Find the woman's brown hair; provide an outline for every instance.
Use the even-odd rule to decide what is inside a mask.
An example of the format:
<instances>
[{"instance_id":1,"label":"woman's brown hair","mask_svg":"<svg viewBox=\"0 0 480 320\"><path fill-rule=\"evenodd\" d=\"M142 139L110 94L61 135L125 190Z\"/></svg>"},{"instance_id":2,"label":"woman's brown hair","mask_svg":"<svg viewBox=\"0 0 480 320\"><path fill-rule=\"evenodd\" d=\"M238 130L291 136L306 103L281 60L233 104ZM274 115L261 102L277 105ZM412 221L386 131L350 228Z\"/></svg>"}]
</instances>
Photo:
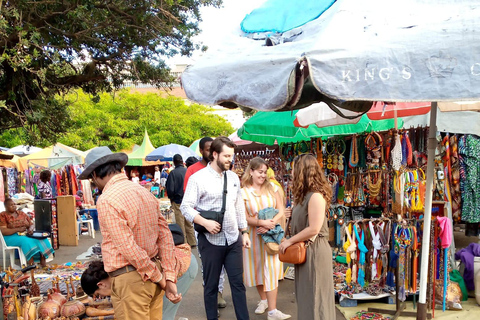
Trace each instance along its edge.
<instances>
[{"instance_id":1,"label":"woman's brown hair","mask_svg":"<svg viewBox=\"0 0 480 320\"><path fill-rule=\"evenodd\" d=\"M327 204L331 202L332 192L331 186L327 180L325 174L314 156L306 154L304 154L297 157L294 161L294 168L292 193L293 193L295 204L301 204L308 192L318 192L323 196Z\"/></svg>"},{"instance_id":2,"label":"woman's brown hair","mask_svg":"<svg viewBox=\"0 0 480 320\"><path fill-rule=\"evenodd\" d=\"M266 161L262 158L258 157L254 157L256 158L251 159L242 177L241 182L243 187L249 187L253 185L253 179L252 181L251 171L257 170L260 168L264 165L265 165L267 170L268 170L268 165ZM264 191L268 191L266 192L269 193L273 196L274 194L274 190L272 185L269 180L267 176L261 187L263 192Z\"/></svg>"}]
</instances>

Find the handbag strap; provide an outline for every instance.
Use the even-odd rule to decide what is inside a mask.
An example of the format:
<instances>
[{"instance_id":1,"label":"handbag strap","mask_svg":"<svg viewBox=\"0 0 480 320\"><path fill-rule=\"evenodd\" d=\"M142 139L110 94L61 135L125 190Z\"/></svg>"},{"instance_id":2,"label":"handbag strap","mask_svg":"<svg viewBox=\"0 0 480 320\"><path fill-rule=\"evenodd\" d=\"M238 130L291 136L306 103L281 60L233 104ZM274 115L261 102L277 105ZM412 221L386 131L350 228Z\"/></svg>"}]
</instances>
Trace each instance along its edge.
<instances>
[{"instance_id":1,"label":"handbag strap","mask_svg":"<svg viewBox=\"0 0 480 320\"><path fill-rule=\"evenodd\" d=\"M223 191L222 204L221 213L224 214L226 209L226 205L227 187L227 173L225 170L224 175L224 184Z\"/></svg>"}]
</instances>

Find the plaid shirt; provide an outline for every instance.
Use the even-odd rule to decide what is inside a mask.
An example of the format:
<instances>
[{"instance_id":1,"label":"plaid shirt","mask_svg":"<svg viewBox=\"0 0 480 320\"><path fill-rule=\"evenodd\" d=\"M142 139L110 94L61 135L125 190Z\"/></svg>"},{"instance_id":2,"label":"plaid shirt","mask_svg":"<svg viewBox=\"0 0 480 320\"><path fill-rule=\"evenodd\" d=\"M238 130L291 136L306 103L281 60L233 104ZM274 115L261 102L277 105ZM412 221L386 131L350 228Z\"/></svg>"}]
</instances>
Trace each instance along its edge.
<instances>
[{"instance_id":1,"label":"plaid shirt","mask_svg":"<svg viewBox=\"0 0 480 320\"><path fill-rule=\"evenodd\" d=\"M132 182L123 174L117 174L111 178L105 186L97 204L98 216L103 238L102 252L105 270L111 272L128 265L133 265L145 281L159 282L162 278L161 272L151 259L158 256L167 280L176 282L174 245L172 236L166 221L161 213L157 199L146 189L138 184Z\"/></svg>"},{"instance_id":2,"label":"plaid shirt","mask_svg":"<svg viewBox=\"0 0 480 320\"><path fill-rule=\"evenodd\" d=\"M238 176L233 171L227 171L221 174L217 172L208 164L206 168L200 170L190 177L188 182L180 209L185 218L191 222L200 211L220 211L222 206L222 199L224 180L223 174L227 174L227 186L226 209L223 222L222 231L217 234L206 233L206 237L209 242L214 245L221 246L230 245L238 240L239 234L239 229L245 229L247 225L245 213L245 209Z\"/></svg>"}]
</instances>

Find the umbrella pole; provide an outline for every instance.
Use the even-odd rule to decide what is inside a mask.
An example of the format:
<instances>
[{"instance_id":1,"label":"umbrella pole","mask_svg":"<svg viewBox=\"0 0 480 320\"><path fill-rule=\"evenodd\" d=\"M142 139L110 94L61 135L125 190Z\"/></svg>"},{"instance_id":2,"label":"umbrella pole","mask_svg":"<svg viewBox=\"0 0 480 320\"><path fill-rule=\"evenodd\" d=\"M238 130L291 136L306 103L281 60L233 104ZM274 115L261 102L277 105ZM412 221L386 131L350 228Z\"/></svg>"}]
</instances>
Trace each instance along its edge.
<instances>
[{"instance_id":1,"label":"umbrella pole","mask_svg":"<svg viewBox=\"0 0 480 320\"><path fill-rule=\"evenodd\" d=\"M435 151L437 143L436 136L437 126L436 128L437 106L437 102L432 102L431 107L430 121L428 145L427 172L424 219L421 257L420 280L419 297L417 313L417 320L422 320L426 319L427 313L426 296L427 292L428 270L429 243L430 239L431 217L433 190L434 171L435 171L434 163Z\"/></svg>"}]
</instances>

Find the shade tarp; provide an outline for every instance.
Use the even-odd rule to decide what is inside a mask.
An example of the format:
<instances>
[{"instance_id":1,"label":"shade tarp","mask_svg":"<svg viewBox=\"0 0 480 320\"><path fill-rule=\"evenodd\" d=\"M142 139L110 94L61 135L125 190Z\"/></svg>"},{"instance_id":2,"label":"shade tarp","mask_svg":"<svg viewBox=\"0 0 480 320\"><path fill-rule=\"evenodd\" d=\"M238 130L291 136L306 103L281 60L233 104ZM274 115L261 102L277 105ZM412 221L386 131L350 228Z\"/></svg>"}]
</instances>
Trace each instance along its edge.
<instances>
[{"instance_id":1,"label":"shade tarp","mask_svg":"<svg viewBox=\"0 0 480 320\"><path fill-rule=\"evenodd\" d=\"M170 144L168 145L162 146L154 150L146 156L146 161L155 161L159 160L164 161L172 161L175 154L180 154L184 162L188 157L192 156L198 158L200 157L193 150L188 147L176 144Z\"/></svg>"},{"instance_id":2,"label":"shade tarp","mask_svg":"<svg viewBox=\"0 0 480 320\"><path fill-rule=\"evenodd\" d=\"M57 169L69 164L78 165L84 163L85 153L77 149L58 143L40 151L26 156L19 159L18 164L20 170L24 170L30 167L40 167L52 169Z\"/></svg>"},{"instance_id":3,"label":"shade tarp","mask_svg":"<svg viewBox=\"0 0 480 320\"><path fill-rule=\"evenodd\" d=\"M12 168L16 168L18 165L18 161L20 158L13 154L6 151L0 151L0 166L5 167Z\"/></svg>"},{"instance_id":4,"label":"shade tarp","mask_svg":"<svg viewBox=\"0 0 480 320\"><path fill-rule=\"evenodd\" d=\"M313 137L327 137L341 135L348 135L374 131L384 131L394 128L394 119L371 121L365 114L361 117L358 123L333 126L320 128L315 125L311 125L306 128L295 127L294 122L297 111L286 111L282 112L258 112L248 120L244 124L238 131L239 138L262 143L269 145L273 145L277 140L277 143L292 142L297 142L309 139ZM399 126L403 125L403 121L399 118L398 123Z\"/></svg>"},{"instance_id":5,"label":"shade tarp","mask_svg":"<svg viewBox=\"0 0 480 320\"><path fill-rule=\"evenodd\" d=\"M182 83L189 99L206 104L232 107L237 106L265 111L302 108L315 102L334 102L351 106L362 101L382 101L403 102L480 100L480 39L480 2L472 0L457 1L444 0L439 4L424 0L391 1L377 0L338 0L318 18L298 28L295 36L273 46L265 46L265 40L255 40L233 34L222 40L222 46L206 54L182 74ZM303 4L295 0L298 7Z\"/></svg>"},{"instance_id":6,"label":"shade tarp","mask_svg":"<svg viewBox=\"0 0 480 320\"><path fill-rule=\"evenodd\" d=\"M23 145L19 145L9 149L8 150L9 153L14 154L18 156L23 156L38 152L42 150L43 149L38 147L32 146Z\"/></svg>"},{"instance_id":7,"label":"shade tarp","mask_svg":"<svg viewBox=\"0 0 480 320\"><path fill-rule=\"evenodd\" d=\"M303 0L300 6L297 1L285 0L267 0L266 2L246 16L241 23L241 29L246 33L269 32L273 32L282 33L303 25L308 22L317 18L335 2L335 0Z\"/></svg>"},{"instance_id":8,"label":"shade tarp","mask_svg":"<svg viewBox=\"0 0 480 320\"><path fill-rule=\"evenodd\" d=\"M151 153L155 149L150 140L147 132L145 129L145 133L143 141L141 145L128 155L128 159L127 166L143 166L160 165L164 163L160 161L149 161L145 160L146 156Z\"/></svg>"}]
</instances>

